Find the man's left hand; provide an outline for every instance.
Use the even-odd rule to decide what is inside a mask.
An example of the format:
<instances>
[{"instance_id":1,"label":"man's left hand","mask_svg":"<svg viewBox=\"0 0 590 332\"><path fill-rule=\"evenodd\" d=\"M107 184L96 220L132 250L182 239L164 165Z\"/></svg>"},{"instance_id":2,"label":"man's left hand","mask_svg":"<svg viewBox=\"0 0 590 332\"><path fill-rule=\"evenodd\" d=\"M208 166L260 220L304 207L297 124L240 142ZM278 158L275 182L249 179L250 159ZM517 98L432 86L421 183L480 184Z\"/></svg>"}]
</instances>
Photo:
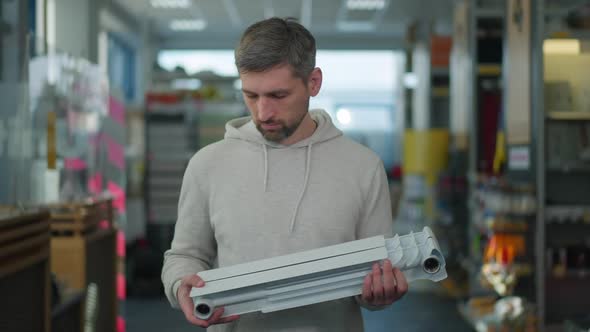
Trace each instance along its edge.
<instances>
[{"instance_id":1,"label":"man's left hand","mask_svg":"<svg viewBox=\"0 0 590 332\"><path fill-rule=\"evenodd\" d=\"M384 259L382 270L378 263L373 264L373 270L365 278L361 297L362 301L371 306L387 306L397 301L403 297L408 290L408 285L404 275L398 268L394 268L389 260L390 259Z\"/></svg>"}]
</instances>

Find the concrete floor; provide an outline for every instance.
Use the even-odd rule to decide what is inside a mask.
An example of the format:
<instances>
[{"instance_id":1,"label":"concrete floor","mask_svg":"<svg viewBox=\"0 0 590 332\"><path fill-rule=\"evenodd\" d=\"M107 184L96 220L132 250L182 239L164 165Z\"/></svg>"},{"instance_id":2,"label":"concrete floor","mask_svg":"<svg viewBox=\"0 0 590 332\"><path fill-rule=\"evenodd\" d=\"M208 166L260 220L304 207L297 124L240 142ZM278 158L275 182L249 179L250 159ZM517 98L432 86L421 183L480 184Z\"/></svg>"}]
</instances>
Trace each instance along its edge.
<instances>
[{"instance_id":1,"label":"concrete floor","mask_svg":"<svg viewBox=\"0 0 590 332\"><path fill-rule=\"evenodd\" d=\"M415 332L437 331L468 332L473 331L462 319L456 309L456 301L425 293L415 292L406 295L402 300L386 310L374 312L364 311L365 327L366 332L377 332L392 331ZM162 298L131 298L126 303L127 332L134 332L194 332L203 330L187 323L181 313L170 308L166 300Z\"/></svg>"}]
</instances>

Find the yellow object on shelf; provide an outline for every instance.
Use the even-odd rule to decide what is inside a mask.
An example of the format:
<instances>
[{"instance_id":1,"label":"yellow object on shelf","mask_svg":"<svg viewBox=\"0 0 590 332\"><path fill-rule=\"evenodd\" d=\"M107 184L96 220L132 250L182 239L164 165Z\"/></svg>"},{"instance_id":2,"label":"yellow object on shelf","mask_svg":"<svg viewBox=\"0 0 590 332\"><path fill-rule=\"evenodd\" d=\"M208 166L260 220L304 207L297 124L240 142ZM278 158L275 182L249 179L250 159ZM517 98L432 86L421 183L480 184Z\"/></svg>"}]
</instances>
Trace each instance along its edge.
<instances>
[{"instance_id":1,"label":"yellow object on shelf","mask_svg":"<svg viewBox=\"0 0 590 332\"><path fill-rule=\"evenodd\" d=\"M501 66L498 64L481 64L479 65L478 66L478 72L480 75L487 76L497 76L501 75L502 71L501 70Z\"/></svg>"},{"instance_id":2,"label":"yellow object on shelf","mask_svg":"<svg viewBox=\"0 0 590 332\"><path fill-rule=\"evenodd\" d=\"M448 159L448 149L450 137L448 130L440 129L418 130L406 130L404 137L403 170L405 174L421 175L425 176L429 185L433 185L435 183L439 173L447 167Z\"/></svg>"},{"instance_id":3,"label":"yellow object on shelf","mask_svg":"<svg viewBox=\"0 0 590 332\"><path fill-rule=\"evenodd\" d=\"M404 136L403 169L404 177L408 176L413 176L423 182L426 186L423 199L422 215L431 220L436 216L434 187L441 172L447 167L448 161L448 151L450 135L448 130L440 129L430 129L428 130L406 130ZM415 191L413 190L407 189L407 191Z\"/></svg>"},{"instance_id":4,"label":"yellow object on shelf","mask_svg":"<svg viewBox=\"0 0 590 332\"><path fill-rule=\"evenodd\" d=\"M505 136L504 129L500 129L497 134L496 141L496 146L493 163L493 168L494 174L499 174L501 170L502 165L506 163L506 159Z\"/></svg>"}]
</instances>

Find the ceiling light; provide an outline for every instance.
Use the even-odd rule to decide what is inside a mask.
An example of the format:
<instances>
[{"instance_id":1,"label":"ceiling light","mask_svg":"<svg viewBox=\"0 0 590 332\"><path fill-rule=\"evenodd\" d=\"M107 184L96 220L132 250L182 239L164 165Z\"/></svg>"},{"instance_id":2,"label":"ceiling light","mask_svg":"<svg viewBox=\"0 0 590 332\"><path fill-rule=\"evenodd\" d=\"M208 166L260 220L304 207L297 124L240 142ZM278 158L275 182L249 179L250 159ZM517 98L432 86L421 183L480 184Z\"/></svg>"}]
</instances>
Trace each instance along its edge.
<instances>
[{"instance_id":1,"label":"ceiling light","mask_svg":"<svg viewBox=\"0 0 590 332\"><path fill-rule=\"evenodd\" d=\"M546 39L543 44L543 52L547 54L581 54L581 45L579 40L575 39Z\"/></svg>"},{"instance_id":2,"label":"ceiling light","mask_svg":"<svg viewBox=\"0 0 590 332\"><path fill-rule=\"evenodd\" d=\"M191 6L191 0L151 0L151 6L155 8L177 9L178 8L187 8Z\"/></svg>"},{"instance_id":3,"label":"ceiling light","mask_svg":"<svg viewBox=\"0 0 590 332\"><path fill-rule=\"evenodd\" d=\"M195 90L199 89L202 85L202 84L201 80L194 78L184 78L180 79L177 79L173 80L171 85L173 89L178 90Z\"/></svg>"},{"instance_id":4,"label":"ceiling light","mask_svg":"<svg viewBox=\"0 0 590 332\"><path fill-rule=\"evenodd\" d=\"M347 109L342 108L337 111L337 119L342 125L346 125L350 124L352 119L351 116L351 112Z\"/></svg>"},{"instance_id":5,"label":"ceiling light","mask_svg":"<svg viewBox=\"0 0 590 332\"><path fill-rule=\"evenodd\" d=\"M347 0L346 4L348 9L351 10L365 10L369 11L376 10L383 10L386 4L386 0Z\"/></svg>"},{"instance_id":6,"label":"ceiling light","mask_svg":"<svg viewBox=\"0 0 590 332\"><path fill-rule=\"evenodd\" d=\"M415 89L418 84L418 78L416 74L412 72L408 72L403 75L403 84L406 88L411 89Z\"/></svg>"},{"instance_id":7,"label":"ceiling light","mask_svg":"<svg viewBox=\"0 0 590 332\"><path fill-rule=\"evenodd\" d=\"M170 29L171 29L175 31L199 31L204 30L207 25L206 21L201 19L197 19L195 20L173 20L170 24Z\"/></svg>"}]
</instances>

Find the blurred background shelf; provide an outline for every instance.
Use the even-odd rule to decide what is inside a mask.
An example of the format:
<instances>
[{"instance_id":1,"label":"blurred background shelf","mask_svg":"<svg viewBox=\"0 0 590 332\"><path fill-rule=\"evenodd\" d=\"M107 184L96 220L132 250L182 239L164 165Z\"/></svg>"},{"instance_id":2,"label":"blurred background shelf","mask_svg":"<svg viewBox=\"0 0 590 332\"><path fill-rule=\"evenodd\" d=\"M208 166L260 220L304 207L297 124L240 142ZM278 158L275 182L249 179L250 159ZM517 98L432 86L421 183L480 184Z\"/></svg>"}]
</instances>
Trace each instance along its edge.
<instances>
[{"instance_id":1,"label":"blurred background shelf","mask_svg":"<svg viewBox=\"0 0 590 332\"><path fill-rule=\"evenodd\" d=\"M567 111L561 111L557 112L550 112L547 114L547 118L551 120L577 121L586 121L590 120L590 112Z\"/></svg>"},{"instance_id":2,"label":"blurred background shelf","mask_svg":"<svg viewBox=\"0 0 590 332\"><path fill-rule=\"evenodd\" d=\"M479 75L484 76L500 76L501 74L502 68L500 64L490 63L482 63L477 66L477 71Z\"/></svg>"}]
</instances>

